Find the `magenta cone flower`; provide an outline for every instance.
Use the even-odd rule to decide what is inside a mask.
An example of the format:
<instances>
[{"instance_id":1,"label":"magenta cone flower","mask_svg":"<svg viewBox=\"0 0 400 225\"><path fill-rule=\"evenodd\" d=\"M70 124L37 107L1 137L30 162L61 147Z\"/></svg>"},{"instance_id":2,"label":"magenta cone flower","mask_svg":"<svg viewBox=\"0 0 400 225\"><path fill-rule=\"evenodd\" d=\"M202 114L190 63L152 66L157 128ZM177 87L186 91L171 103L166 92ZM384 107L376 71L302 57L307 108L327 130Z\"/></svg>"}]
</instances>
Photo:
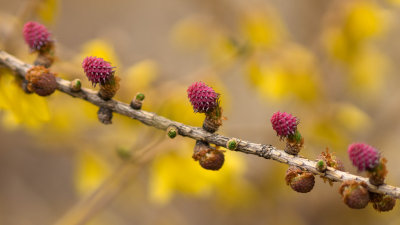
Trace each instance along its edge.
<instances>
[{"instance_id":1,"label":"magenta cone flower","mask_svg":"<svg viewBox=\"0 0 400 225\"><path fill-rule=\"evenodd\" d=\"M352 160L353 165L357 167L359 171L363 171L367 169L372 169L378 165L380 156L378 151L374 148L373 147L363 143L352 143L348 148L348 152L351 162Z\"/></svg>"},{"instance_id":2,"label":"magenta cone flower","mask_svg":"<svg viewBox=\"0 0 400 225\"><path fill-rule=\"evenodd\" d=\"M51 34L50 34L45 26L36 22L28 22L24 25L23 30L23 35L26 42L29 46L32 51L36 50L40 50L44 47L48 46L52 41L51 37L50 39Z\"/></svg>"},{"instance_id":3,"label":"magenta cone flower","mask_svg":"<svg viewBox=\"0 0 400 225\"><path fill-rule=\"evenodd\" d=\"M111 66L109 62L105 61L101 58L91 56L85 58L82 63L82 66L86 75L91 82L95 85L98 83L104 84L108 79L112 77L114 73L113 68L115 68Z\"/></svg>"},{"instance_id":4,"label":"magenta cone flower","mask_svg":"<svg viewBox=\"0 0 400 225\"><path fill-rule=\"evenodd\" d=\"M292 115L285 112L282 113L278 111L279 112L274 113L272 117L271 116L271 121L273 129L276 131L278 136L283 137L287 137L291 135L295 134L297 127L298 122L296 117L292 116Z\"/></svg>"},{"instance_id":5,"label":"magenta cone flower","mask_svg":"<svg viewBox=\"0 0 400 225\"><path fill-rule=\"evenodd\" d=\"M192 105L195 112L205 113L210 112L216 107L218 103L217 102L219 96L220 95L213 90L213 89L202 82L195 82L187 89L188 97Z\"/></svg>"}]
</instances>

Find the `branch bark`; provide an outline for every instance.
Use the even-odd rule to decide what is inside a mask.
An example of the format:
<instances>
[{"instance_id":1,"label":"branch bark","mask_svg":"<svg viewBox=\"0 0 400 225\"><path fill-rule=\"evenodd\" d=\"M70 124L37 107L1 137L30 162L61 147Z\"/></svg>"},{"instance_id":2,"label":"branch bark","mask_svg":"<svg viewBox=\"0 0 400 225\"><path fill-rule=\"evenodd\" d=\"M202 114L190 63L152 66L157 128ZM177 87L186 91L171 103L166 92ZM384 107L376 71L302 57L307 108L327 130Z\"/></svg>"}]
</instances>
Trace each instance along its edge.
<instances>
[{"instance_id":1,"label":"branch bark","mask_svg":"<svg viewBox=\"0 0 400 225\"><path fill-rule=\"evenodd\" d=\"M78 92L73 92L70 87L70 81L59 78L57 78L58 90L73 97L79 98L92 103L97 106L108 108L114 112L131 118L139 121L146 125L154 127L158 129L165 130L170 126L177 127L179 135L191 138L197 140L202 140L220 146L225 147L227 142L232 138L221 135L209 133L201 128L191 126L167 119L154 113L141 110L134 110L127 104L113 99L105 101L98 96L96 91L85 88ZM369 191L392 196L396 198L400 198L400 188L385 184L378 186L370 184L367 178L334 169L329 166L325 173L318 172L315 167L316 161L299 156L290 155L278 149L271 145L254 143L241 139L235 151L258 156L267 159L271 159L282 163L299 167L312 173L329 179L333 181L341 182L348 180L364 181L368 186ZM24 78L27 71L32 65L25 63L4 51L0 50L0 62L13 71L15 75Z\"/></svg>"}]
</instances>

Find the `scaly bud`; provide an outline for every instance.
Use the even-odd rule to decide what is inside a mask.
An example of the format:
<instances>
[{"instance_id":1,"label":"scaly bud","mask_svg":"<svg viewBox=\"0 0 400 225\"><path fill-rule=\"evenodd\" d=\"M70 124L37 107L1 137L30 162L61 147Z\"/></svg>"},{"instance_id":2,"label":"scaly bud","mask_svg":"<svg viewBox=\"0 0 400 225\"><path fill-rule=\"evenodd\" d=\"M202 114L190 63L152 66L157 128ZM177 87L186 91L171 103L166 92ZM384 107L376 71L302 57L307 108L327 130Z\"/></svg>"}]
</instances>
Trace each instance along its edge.
<instances>
[{"instance_id":1,"label":"scaly bud","mask_svg":"<svg viewBox=\"0 0 400 225\"><path fill-rule=\"evenodd\" d=\"M393 209L396 203L396 199L391 196L370 192L370 199L373 204L373 208L378 211L380 212L384 212L389 211Z\"/></svg>"},{"instance_id":2,"label":"scaly bud","mask_svg":"<svg viewBox=\"0 0 400 225\"><path fill-rule=\"evenodd\" d=\"M384 181L386 176L388 172L386 166L387 161L386 158L381 158L379 163L372 169L367 170L368 175L370 183L377 186L384 184Z\"/></svg>"},{"instance_id":3,"label":"scaly bud","mask_svg":"<svg viewBox=\"0 0 400 225\"><path fill-rule=\"evenodd\" d=\"M39 95L42 96L46 96L50 95L56 90L57 86L57 82L54 74L49 71L50 70L42 66L34 66L28 70L25 77L28 83L27 85L27 89L32 92L34 92Z\"/></svg>"},{"instance_id":4,"label":"scaly bud","mask_svg":"<svg viewBox=\"0 0 400 225\"><path fill-rule=\"evenodd\" d=\"M100 107L97 113L98 115L98 120L102 123L107 125L112 123L112 119L113 115L112 114L112 110L109 109L105 107Z\"/></svg>"},{"instance_id":5,"label":"scaly bud","mask_svg":"<svg viewBox=\"0 0 400 225\"><path fill-rule=\"evenodd\" d=\"M301 169L295 166L290 166L286 172L286 174L285 178L286 182L291 188L297 192L301 193L305 193L310 192L313 188L315 183L315 179L313 174L309 172L301 170Z\"/></svg>"},{"instance_id":6,"label":"scaly bud","mask_svg":"<svg viewBox=\"0 0 400 225\"><path fill-rule=\"evenodd\" d=\"M369 194L366 183L362 182L358 182L353 180L348 180L343 182L339 189L339 192L342 196L342 198L345 204L354 209L360 209L365 208L370 200L369 195Z\"/></svg>"},{"instance_id":7,"label":"scaly bud","mask_svg":"<svg viewBox=\"0 0 400 225\"><path fill-rule=\"evenodd\" d=\"M195 144L194 150L193 159L197 161L198 160L200 164L204 169L211 170L218 170L223 166L224 162L224 156L223 152L212 147L207 143L202 141L196 141L196 146Z\"/></svg>"}]
</instances>

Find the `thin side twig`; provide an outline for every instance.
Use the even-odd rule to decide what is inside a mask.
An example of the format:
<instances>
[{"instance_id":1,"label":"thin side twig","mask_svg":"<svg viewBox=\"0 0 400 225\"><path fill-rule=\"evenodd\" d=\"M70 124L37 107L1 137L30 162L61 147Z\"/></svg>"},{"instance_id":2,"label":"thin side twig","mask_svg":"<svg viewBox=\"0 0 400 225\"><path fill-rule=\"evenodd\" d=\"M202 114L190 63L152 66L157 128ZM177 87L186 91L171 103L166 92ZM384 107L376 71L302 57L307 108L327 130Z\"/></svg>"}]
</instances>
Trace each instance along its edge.
<instances>
[{"instance_id":1,"label":"thin side twig","mask_svg":"<svg viewBox=\"0 0 400 225\"><path fill-rule=\"evenodd\" d=\"M131 118L139 121L146 125L154 127L158 129L165 130L170 126L174 126L178 128L178 133L182 136L188 137L197 140L202 140L220 146L225 147L227 142L232 138L221 135L209 133L201 128L191 126L167 119L154 113L141 110L134 110L127 104L113 99L105 101L98 96L96 91L85 88L78 92L73 92L70 87L71 82L57 77L58 90L73 97L82 99L100 107L106 107L114 112ZM333 168L329 167L325 173L318 172L315 167L316 161L298 156L289 155L283 151L278 149L271 145L254 143L242 139L235 151L258 156L267 159L271 159L282 163L299 167L312 173L334 181L342 182L348 180L364 181L368 186L369 191L377 193L390 195L396 198L400 198L400 188L385 184L378 187L369 183L368 179L364 177L337 170ZM13 71L15 75L24 78L27 71L32 65L23 62L4 51L0 50L0 62Z\"/></svg>"}]
</instances>

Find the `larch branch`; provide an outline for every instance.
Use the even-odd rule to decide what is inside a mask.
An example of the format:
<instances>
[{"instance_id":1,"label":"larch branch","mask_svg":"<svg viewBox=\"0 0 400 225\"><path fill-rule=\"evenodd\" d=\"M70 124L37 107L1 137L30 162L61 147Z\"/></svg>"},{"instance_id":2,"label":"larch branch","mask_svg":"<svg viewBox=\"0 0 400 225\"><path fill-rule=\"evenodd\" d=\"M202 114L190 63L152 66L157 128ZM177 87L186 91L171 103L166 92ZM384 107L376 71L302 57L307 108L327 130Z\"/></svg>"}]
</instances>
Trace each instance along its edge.
<instances>
[{"instance_id":1,"label":"larch branch","mask_svg":"<svg viewBox=\"0 0 400 225\"><path fill-rule=\"evenodd\" d=\"M59 78L57 78L58 90L71 96L82 99L100 107L106 107L114 112L131 118L139 121L146 125L154 127L158 129L165 130L170 126L177 127L179 135L191 138L197 140L202 140L220 146L225 147L227 143L231 138L222 135L210 133L199 127L195 127L191 126L167 119L154 113L141 110L132 109L130 105L113 99L106 101L100 98L94 90L83 88L78 92L72 91L70 87L70 81ZM298 156L294 156L276 148L272 145L253 143L241 139L235 151L255 155L267 159L271 159L282 163L299 167L312 173L329 179L333 181L341 182L348 180L364 181L368 186L369 191L392 196L396 198L400 198L400 188L385 184L378 186L370 184L367 178L359 176L347 172L339 171L329 166L324 174L316 170L316 161ZM24 78L26 73L32 65L25 63L4 51L0 50L0 62L13 71L15 75Z\"/></svg>"}]
</instances>

